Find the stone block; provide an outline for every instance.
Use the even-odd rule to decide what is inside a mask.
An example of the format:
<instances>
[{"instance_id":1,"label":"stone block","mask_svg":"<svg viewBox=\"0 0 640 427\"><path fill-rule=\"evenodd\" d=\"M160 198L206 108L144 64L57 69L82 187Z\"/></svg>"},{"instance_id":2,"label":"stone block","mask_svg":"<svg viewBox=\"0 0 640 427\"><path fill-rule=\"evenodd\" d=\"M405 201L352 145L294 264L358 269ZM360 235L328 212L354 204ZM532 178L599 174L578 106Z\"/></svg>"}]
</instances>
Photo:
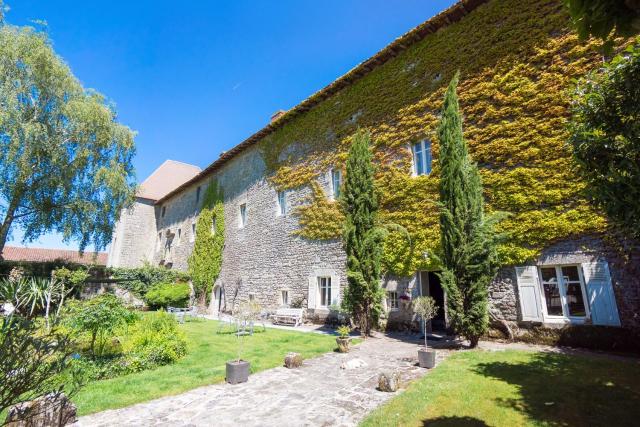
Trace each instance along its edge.
<instances>
[{"instance_id":1,"label":"stone block","mask_svg":"<svg viewBox=\"0 0 640 427\"><path fill-rule=\"evenodd\" d=\"M24 402L9 408L5 422L5 425L11 427L40 427L63 426L73 423L77 420L76 411L76 407L67 397L64 393L51 393L30 401Z\"/></svg>"},{"instance_id":2,"label":"stone block","mask_svg":"<svg viewBox=\"0 0 640 427\"><path fill-rule=\"evenodd\" d=\"M400 385L400 376L399 372L395 371L391 371L387 372L383 372L379 375L378 382L378 390L385 392L393 392L397 391Z\"/></svg>"},{"instance_id":3,"label":"stone block","mask_svg":"<svg viewBox=\"0 0 640 427\"><path fill-rule=\"evenodd\" d=\"M301 367L303 363L303 359L301 355L302 354L291 352L285 356L284 363L285 367L289 368L289 369Z\"/></svg>"}]
</instances>

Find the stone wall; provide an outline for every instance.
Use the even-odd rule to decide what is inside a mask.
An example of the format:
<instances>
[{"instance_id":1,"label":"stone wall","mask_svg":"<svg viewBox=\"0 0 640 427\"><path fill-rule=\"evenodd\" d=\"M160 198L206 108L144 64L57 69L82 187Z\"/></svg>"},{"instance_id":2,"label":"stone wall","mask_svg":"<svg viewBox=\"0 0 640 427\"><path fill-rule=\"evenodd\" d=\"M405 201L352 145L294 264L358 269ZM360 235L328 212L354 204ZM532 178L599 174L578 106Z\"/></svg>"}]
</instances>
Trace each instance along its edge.
<instances>
[{"instance_id":1,"label":"stone wall","mask_svg":"<svg viewBox=\"0 0 640 427\"><path fill-rule=\"evenodd\" d=\"M155 242L156 230L156 216L154 203L152 200L137 198L132 206L121 211L120 218L114 229L108 260L108 266L113 267L138 267L145 261L151 260L153 247Z\"/></svg>"},{"instance_id":2,"label":"stone wall","mask_svg":"<svg viewBox=\"0 0 640 427\"><path fill-rule=\"evenodd\" d=\"M338 278L341 288L346 285L345 266L346 259L340 241L310 241L295 235L298 224L294 211L295 207L304 204L311 193L308 187L288 191L286 198L288 214L281 216L278 211L277 191L266 180L264 163L257 149L253 147L226 164L214 177L224 192L225 242L221 274L214 286L224 288L226 311L231 310L236 303L253 298L265 308L274 309L280 305L280 290L288 290L290 302L303 302L303 307L307 309L309 278L321 275L327 275ZM157 227L163 238L154 253L153 259L155 264L171 264L171 268L187 271L187 259L193 248L193 225L201 207L195 198L197 186L201 186L201 194L204 194L208 180L194 185L157 207ZM240 204L247 204L247 225L240 227ZM321 183L325 190L329 191L328 176ZM327 310L317 310L316 316L329 314ZM166 255L167 241L171 247L170 255ZM165 216L161 217L162 206L166 207Z\"/></svg>"}]
</instances>

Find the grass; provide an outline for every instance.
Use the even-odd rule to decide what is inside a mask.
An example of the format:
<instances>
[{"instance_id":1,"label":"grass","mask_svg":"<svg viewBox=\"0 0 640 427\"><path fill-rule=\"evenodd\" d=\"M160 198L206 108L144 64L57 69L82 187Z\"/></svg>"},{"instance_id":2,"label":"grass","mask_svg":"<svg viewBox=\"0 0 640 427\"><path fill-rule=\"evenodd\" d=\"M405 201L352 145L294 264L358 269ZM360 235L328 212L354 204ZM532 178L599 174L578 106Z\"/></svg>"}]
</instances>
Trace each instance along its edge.
<instances>
[{"instance_id":1,"label":"grass","mask_svg":"<svg viewBox=\"0 0 640 427\"><path fill-rule=\"evenodd\" d=\"M174 395L198 387L223 381L225 376L225 363L237 357L237 338L232 332L217 334L218 322L206 320L189 321L179 327L185 332L189 345L187 355L176 363L151 370L112 379L97 381L86 385L73 400L77 404L79 416L104 410L123 407L168 395ZM264 332L259 328L253 335L244 338L242 358L251 362L251 373L283 365L285 353L292 351L301 353L305 359L331 351L336 347L335 337L321 334L296 332L269 328Z\"/></svg>"},{"instance_id":2,"label":"grass","mask_svg":"<svg viewBox=\"0 0 640 427\"><path fill-rule=\"evenodd\" d=\"M443 362L428 375L413 383L401 394L373 412L363 421L362 426L577 426L616 426L636 425L640 419L640 361L581 356L515 351L496 352L470 351L455 354Z\"/></svg>"}]
</instances>

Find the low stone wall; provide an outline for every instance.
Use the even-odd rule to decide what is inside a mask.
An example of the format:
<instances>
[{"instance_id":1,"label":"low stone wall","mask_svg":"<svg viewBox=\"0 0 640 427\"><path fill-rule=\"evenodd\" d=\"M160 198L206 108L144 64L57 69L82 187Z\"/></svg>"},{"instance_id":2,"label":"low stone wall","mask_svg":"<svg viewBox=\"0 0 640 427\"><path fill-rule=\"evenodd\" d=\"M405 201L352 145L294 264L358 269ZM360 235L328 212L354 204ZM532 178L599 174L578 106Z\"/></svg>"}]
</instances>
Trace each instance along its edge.
<instances>
[{"instance_id":1,"label":"low stone wall","mask_svg":"<svg viewBox=\"0 0 640 427\"><path fill-rule=\"evenodd\" d=\"M80 294L80 298L84 300L89 299L101 294L108 293L112 293L127 305L137 308L143 308L145 305L144 301L134 295L129 291L120 287L115 283L85 283L82 287Z\"/></svg>"}]
</instances>

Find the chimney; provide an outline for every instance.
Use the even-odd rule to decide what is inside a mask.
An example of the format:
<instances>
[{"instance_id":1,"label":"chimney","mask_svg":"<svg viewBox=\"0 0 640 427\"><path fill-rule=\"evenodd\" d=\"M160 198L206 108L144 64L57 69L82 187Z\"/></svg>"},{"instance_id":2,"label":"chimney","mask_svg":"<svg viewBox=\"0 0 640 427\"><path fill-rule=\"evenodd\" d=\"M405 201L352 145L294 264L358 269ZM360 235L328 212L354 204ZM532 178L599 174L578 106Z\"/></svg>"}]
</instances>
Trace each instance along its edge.
<instances>
[{"instance_id":1,"label":"chimney","mask_svg":"<svg viewBox=\"0 0 640 427\"><path fill-rule=\"evenodd\" d=\"M285 114L286 114L286 111L284 110L278 110L271 116L270 123L274 123L276 121Z\"/></svg>"}]
</instances>

